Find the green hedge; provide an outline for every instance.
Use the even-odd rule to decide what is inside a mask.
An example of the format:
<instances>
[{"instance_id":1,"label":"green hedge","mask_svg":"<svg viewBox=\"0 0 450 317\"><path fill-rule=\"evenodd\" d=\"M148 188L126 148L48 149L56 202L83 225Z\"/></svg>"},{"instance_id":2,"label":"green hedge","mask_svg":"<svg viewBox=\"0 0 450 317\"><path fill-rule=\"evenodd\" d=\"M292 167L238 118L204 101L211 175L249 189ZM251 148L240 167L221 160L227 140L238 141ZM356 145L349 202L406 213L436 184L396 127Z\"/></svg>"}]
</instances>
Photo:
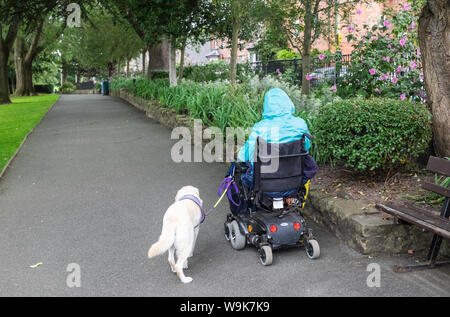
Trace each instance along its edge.
<instances>
[{"instance_id":1,"label":"green hedge","mask_svg":"<svg viewBox=\"0 0 450 317\"><path fill-rule=\"evenodd\" d=\"M426 151L430 144L431 138L431 115L424 105L406 100L386 99L381 98L367 99L358 98L350 100L345 100L321 106L317 116L313 121L315 141L319 154L317 158L320 162L341 163L348 167L360 172L383 171L411 166L418 157Z\"/></svg>"},{"instance_id":2,"label":"green hedge","mask_svg":"<svg viewBox=\"0 0 450 317\"><path fill-rule=\"evenodd\" d=\"M66 82L61 86L60 91L64 93L68 93L72 92L76 90L76 85L70 82Z\"/></svg>"}]
</instances>

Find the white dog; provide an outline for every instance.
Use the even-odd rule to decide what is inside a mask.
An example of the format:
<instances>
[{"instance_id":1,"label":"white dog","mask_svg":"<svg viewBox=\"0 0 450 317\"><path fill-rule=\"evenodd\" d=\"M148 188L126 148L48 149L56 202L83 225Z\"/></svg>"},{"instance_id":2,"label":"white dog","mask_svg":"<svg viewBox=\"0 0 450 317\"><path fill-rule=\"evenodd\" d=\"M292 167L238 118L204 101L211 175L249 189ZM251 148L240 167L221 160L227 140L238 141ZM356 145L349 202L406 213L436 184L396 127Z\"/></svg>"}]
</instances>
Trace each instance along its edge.
<instances>
[{"instance_id":1,"label":"white dog","mask_svg":"<svg viewBox=\"0 0 450 317\"><path fill-rule=\"evenodd\" d=\"M168 250L168 261L173 272L175 272L183 283L188 283L192 281L192 277L186 277L183 272L183 269L188 267L187 259L192 256L199 229L199 225L202 220L204 215L198 203L202 206L202 201L199 196L199 190L192 186L185 186L178 191L173 204L168 208L164 216L162 231L158 241L152 245L148 252L148 259L160 254ZM176 249L177 255L177 261L176 264L174 254ZM180 200L183 196L187 196L188 198ZM197 199L197 203L193 200ZM194 198L189 199L189 196Z\"/></svg>"}]
</instances>

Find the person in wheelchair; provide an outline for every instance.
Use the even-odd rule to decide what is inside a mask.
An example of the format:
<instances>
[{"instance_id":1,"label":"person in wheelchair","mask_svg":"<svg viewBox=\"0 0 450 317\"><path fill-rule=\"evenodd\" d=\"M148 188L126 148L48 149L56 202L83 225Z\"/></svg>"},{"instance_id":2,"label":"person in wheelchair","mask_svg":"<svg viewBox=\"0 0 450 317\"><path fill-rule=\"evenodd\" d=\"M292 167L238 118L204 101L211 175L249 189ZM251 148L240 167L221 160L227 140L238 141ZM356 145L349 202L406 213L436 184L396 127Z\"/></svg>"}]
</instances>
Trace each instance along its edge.
<instances>
[{"instance_id":1,"label":"person in wheelchair","mask_svg":"<svg viewBox=\"0 0 450 317\"><path fill-rule=\"evenodd\" d=\"M272 88L265 95L263 107L263 119L255 124L246 143L238 152L238 156L240 175L240 183L246 187L247 191L254 191L255 177L254 169L259 156L255 152L260 148L273 154L276 150L279 154L283 152L292 155L292 152L299 145L304 148L299 150L305 154L302 157L302 170L289 170L289 163L283 162L283 171L273 171L277 177L283 177L286 179L281 183L280 181L280 187L289 187L289 177L293 178L298 175L302 176L303 193L302 197L306 198L309 186L309 181L317 173L318 167L315 161L307 152L310 148L310 136L306 122L302 118L294 116L295 106L289 97L282 89L276 88ZM277 189L273 191L265 191L263 195L259 195L260 201L264 205L271 204L274 199L279 200L283 198L288 205L297 200L299 188L297 182L293 182L293 188ZM270 148L272 144L278 145L279 149L275 150ZM296 164L294 157L286 159L287 161L291 160L292 164ZM259 179L258 185L262 181L261 177L262 173L258 173Z\"/></svg>"},{"instance_id":2,"label":"person in wheelchair","mask_svg":"<svg viewBox=\"0 0 450 317\"><path fill-rule=\"evenodd\" d=\"M272 250L287 247L304 246L307 256L311 259L317 259L320 255L320 247L305 219L301 214L300 209L304 206L308 192L309 180L314 176L318 169L317 165L308 152L312 138L309 134L307 125L304 120L294 115L295 108L293 103L284 91L274 87L265 94L263 109L263 119L254 125L248 140L238 153L239 162L231 165L226 177L225 182L230 190L228 194L231 213L227 215L224 225L225 238L235 250L241 250L248 245L256 246L259 252L261 262L264 266L271 265L273 259Z\"/></svg>"}]
</instances>

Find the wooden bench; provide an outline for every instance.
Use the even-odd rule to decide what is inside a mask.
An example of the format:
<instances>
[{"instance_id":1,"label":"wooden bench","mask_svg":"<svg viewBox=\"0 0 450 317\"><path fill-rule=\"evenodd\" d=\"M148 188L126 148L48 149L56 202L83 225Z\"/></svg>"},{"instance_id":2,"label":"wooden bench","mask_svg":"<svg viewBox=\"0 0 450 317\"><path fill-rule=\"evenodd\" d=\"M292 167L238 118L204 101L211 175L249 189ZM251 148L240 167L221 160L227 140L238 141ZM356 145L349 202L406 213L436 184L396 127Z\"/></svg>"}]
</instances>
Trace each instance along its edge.
<instances>
[{"instance_id":1,"label":"wooden bench","mask_svg":"<svg viewBox=\"0 0 450 317\"><path fill-rule=\"evenodd\" d=\"M402 266L396 265L393 270L398 273L408 272L414 270L418 270L438 267L446 264L450 264L450 261L437 262L436 259L438 255L443 237L450 240L450 189L431 182L423 182L422 188L435 193L445 196L446 198L441 211L440 216L429 211L410 205L405 206L393 204L376 204L377 208L400 219L405 222L415 225L421 228L434 233L434 235L426 262L410 265ZM427 166L427 170L431 172L443 175L445 177L450 177L450 160L430 156Z\"/></svg>"}]
</instances>

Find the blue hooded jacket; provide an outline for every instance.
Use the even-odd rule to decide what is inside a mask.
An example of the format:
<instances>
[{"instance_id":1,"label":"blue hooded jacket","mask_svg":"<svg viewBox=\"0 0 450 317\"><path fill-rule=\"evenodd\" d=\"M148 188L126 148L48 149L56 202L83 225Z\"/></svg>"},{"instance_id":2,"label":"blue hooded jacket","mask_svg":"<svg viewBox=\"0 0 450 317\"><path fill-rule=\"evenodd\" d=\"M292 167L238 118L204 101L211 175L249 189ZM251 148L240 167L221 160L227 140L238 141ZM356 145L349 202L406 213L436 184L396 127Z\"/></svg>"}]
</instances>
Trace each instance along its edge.
<instances>
[{"instance_id":1,"label":"blue hooded jacket","mask_svg":"<svg viewBox=\"0 0 450 317\"><path fill-rule=\"evenodd\" d=\"M256 140L258 136L270 143L288 143L300 139L304 133L309 133L306 122L302 118L294 116L295 106L289 97L282 89L276 88L272 88L265 94L263 108L263 119L255 124L246 143L240 150L238 154L238 160L245 162L249 161L253 163L254 157ZM305 149L309 151L310 145L310 141L306 137L305 144Z\"/></svg>"}]
</instances>

